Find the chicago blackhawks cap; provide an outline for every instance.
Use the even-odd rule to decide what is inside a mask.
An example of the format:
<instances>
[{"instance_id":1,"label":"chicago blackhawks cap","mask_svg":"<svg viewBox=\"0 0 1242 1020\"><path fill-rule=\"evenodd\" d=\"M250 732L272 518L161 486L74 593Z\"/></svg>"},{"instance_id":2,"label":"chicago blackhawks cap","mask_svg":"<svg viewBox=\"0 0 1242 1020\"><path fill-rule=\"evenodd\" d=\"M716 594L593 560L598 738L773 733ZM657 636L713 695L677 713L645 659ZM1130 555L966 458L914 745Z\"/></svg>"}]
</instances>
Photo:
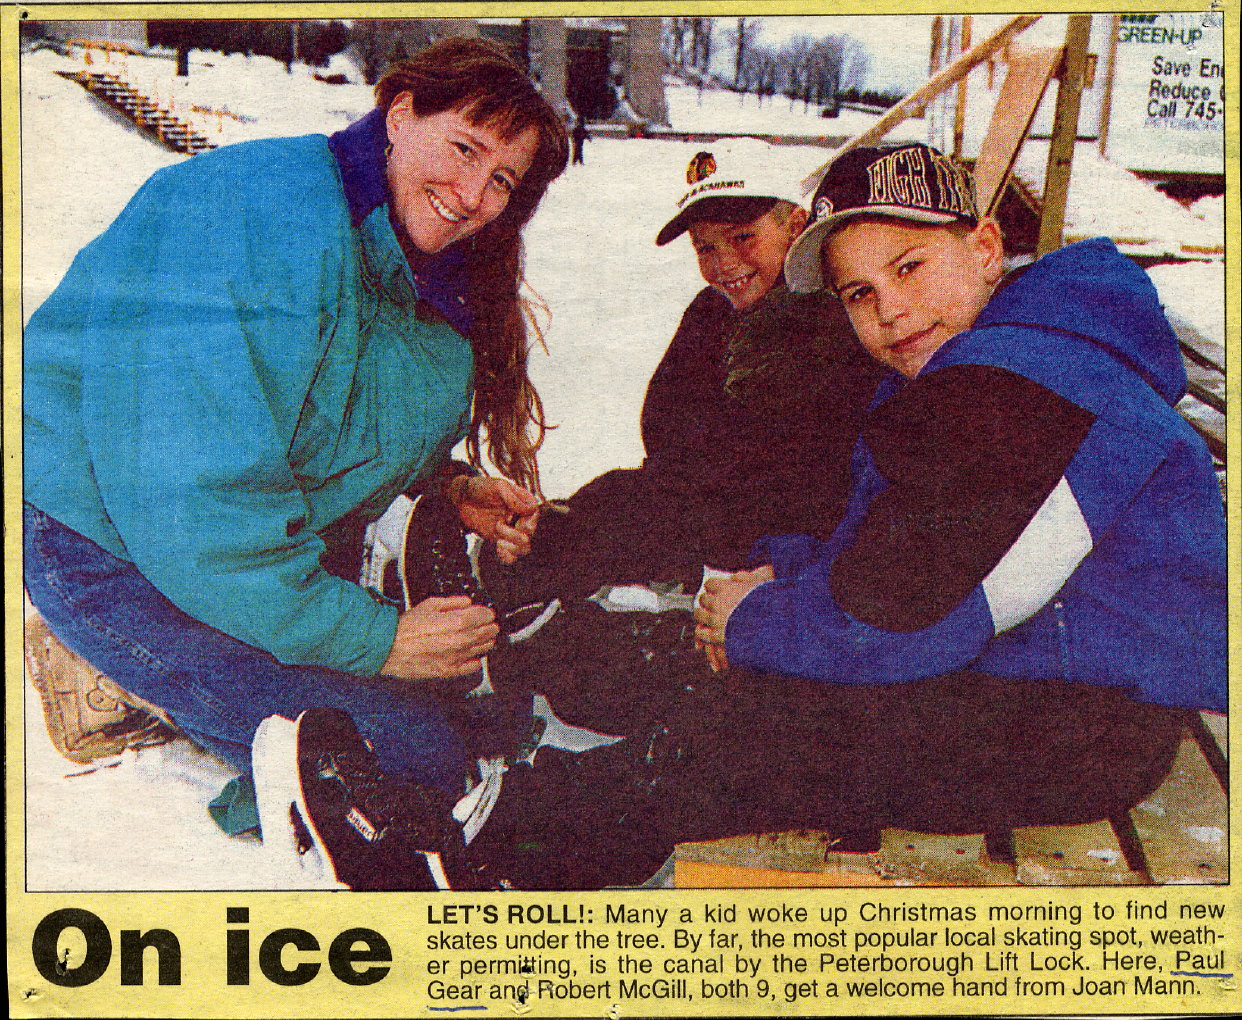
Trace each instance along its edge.
<instances>
[{"instance_id":1,"label":"chicago blackhawks cap","mask_svg":"<svg viewBox=\"0 0 1242 1020\"><path fill-rule=\"evenodd\" d=\"M790 288L803 293L822 289L821 248L829 233L842 222L863 215L882 215L921 223L942 224L961 222L973 225L978 221L974 183L969 171L937 150L921 143L906 143L898 145L856 147L830 163L814 194L808 226L789 249L785 265L785 277Z\"/></svg>"},{"instance_id":2,"label":"chicago blackhawks cap","mask_svg":"<svg viewBox=\"0 0 1242 1020\"><path fill-rule=\"evenodd\" d=\"M756 139L734 138L698 152L692 158L685 170L685 187L675 202L675 213L657 235L656 244L662 246L677 238L693 223L708 220L716 222L739 223L748 222L769 211L778 199L800 204L801 192L797 175L781 169L780 160L773 160L773 147Z\"/></svg>"}]
</instances>

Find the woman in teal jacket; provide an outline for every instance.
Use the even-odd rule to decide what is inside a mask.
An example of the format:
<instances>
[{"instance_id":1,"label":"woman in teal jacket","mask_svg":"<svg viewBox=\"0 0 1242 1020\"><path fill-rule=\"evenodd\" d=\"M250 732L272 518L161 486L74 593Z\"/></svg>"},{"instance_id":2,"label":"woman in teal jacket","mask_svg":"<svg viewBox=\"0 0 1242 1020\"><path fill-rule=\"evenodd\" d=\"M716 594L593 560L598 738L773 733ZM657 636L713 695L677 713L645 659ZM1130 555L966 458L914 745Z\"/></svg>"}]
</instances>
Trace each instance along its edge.
<instances>
[{"instance_id":1,"label":"woman in teal jacket","mask_svg":"<svg viewBox=\"0 0 1242 1020\"><path fill-rule=\"evenodd\" d=\"M497 634L492 612L464 597L427 599L405 613L324 566L332 536L349 522L377 518L397 493L439 480L467 526L493 540L509 561L527 549L537 507L535 453L543 431L541 405L526 375L527 317L520 297L521 231L568 156L560 120L516 66L487 44L453 38L398 64L377 86L377 110L338 135L257 141L201 155L153 175L109 228L79 254L59 287L30 320L24 336L25 579L29 595L55 635L126 689L165 710L188 734L245 771L255 730L262 718L318 705L347 710L392 766L450 788L461 782L465 749L432 700L406 681L473 673ZM454 471L448 453L463 436L475 468L483 446L507 479Z\"/></svg>"}]
</instances>

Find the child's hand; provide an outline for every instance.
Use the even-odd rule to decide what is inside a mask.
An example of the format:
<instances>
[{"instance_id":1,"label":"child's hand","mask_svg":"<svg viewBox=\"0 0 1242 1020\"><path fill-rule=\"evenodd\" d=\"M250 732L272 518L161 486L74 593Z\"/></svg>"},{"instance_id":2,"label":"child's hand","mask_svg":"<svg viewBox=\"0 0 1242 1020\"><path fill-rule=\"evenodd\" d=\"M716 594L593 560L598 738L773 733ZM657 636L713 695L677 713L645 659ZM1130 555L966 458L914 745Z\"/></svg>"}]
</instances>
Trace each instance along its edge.
<instances>
[{"instance_id":1,"label":"child's hand","mask_svg":"<svg viewBox=\"0 0 1242 1020\"><path fill-rule=\"evenodd\" d=\"M737 572L726 578L711 578L706 581L694 612L696 623L695 635L696 645L704 649L713 672L728 668L724 647L727 621L733 610L749 592L760 584L775 579L772 565L766 564L753 570Z\"/></svg>"}]
</instances>

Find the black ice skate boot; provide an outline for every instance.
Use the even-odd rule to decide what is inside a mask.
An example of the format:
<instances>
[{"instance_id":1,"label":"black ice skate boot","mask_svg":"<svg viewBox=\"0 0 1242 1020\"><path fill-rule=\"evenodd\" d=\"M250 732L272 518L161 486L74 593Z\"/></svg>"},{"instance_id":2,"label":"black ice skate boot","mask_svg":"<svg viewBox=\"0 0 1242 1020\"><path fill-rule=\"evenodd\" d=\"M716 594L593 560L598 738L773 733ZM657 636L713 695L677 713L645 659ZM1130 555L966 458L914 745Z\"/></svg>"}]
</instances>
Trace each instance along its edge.
<instances>
[{"instance_id":1,"label":"black ice skate boot","mask_svg":"<svg viewBox=\"0 0 1242 1020\"><path fill-rule=\"evenodd\" d=\"M407 778L390 777L383 772L370 747L347 714L337 709L315 708L303 712L294 724L284 724L288 734L268 732L263 747L256 744L257 752L288 759L284 764L265 761L262 775L273 777L295 770L293 783L273 782L269 785L291 790L289 811L297 830L306 834L337 880L355 890L419 890L500 888L508 883L498 877L494 886L488 866L473 862L466 851L462 827L454 817L454 800L442 791Z\"/></svg>"},{"instance_id":2,"label":"black ice skate boot","mask_svg":"<svg viewBox=\"0 0 1242 1020\"><path fill-rule=\"evenodd\" d=\"M407 520L399 560L403 605L407 610L430 596L468 595L475 604L491 608L501 622L501 611L477 578L469 551L468 532L462 523L457 507L441 493L426 493L417 500ZM479 758L509 757L532 730L531 695L523 681L498 682L497 659L505 654L505 640L503 634L494 650L485 657L483 671L463 677L427 681L453 726L464 738L472 754Z\"/></svg>"},{"instance_id":3,"label":"black ice skate boot","mask_svg":"<svg viewBox=\"0 0 1242 1020\"><path fill-rule=\"evenodd\" d=\"M496 609L475 576L468 549L467 533L456 506L440 493L426 493L419 497L407 520L399 562L404 608L408 610L430 596L468 595L475 603Z\"/></svg>"}]
</instances>

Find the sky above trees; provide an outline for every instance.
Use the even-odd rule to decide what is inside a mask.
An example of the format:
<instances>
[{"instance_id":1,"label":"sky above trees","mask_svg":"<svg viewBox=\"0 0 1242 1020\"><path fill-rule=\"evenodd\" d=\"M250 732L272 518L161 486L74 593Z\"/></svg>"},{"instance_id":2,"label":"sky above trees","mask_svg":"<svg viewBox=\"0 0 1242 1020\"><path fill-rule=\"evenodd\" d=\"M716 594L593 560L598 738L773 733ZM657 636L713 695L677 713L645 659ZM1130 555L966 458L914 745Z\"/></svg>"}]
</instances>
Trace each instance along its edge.
<instances>
[{"instance_id":1,"label":"sky above trees","mask_svg":"<svg viewBox=\"0 0 1242 1020\"><path fill-rule=\"evenodd\" d=\"M864 88L882 92L895 90L906 93L927 79L931 26L931 17L921 15L859 16L767 17L760 19L759 41L776 48L799 34L817 38L833 34L849 35L863 45L870 57ZM725 29L731 19L719 18L720 28Z\"/></svg>"}]
</instances>

